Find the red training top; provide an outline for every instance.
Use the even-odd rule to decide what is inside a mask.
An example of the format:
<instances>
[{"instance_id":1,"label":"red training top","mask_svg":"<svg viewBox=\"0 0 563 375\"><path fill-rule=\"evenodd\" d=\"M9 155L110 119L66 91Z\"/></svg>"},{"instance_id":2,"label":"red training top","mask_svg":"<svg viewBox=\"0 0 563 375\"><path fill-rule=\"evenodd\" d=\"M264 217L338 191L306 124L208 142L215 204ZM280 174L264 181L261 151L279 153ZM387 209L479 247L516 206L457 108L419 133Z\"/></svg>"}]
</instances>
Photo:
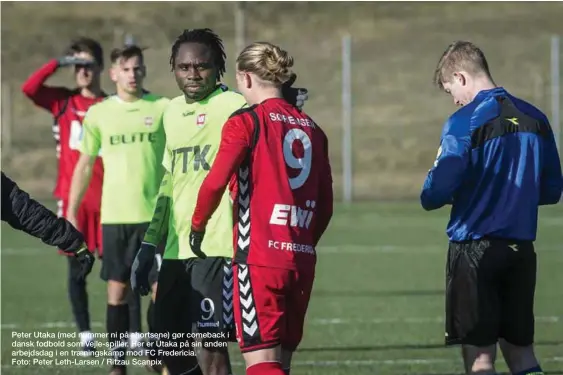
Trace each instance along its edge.
<instances>
[{"instance_id":1,"label":"red training top","mask_svg":"<svg viewBox=\"0 0 563 375\"><path fill-rule=\"evenodd\" d=\"M220 147L212 167L200 189L197 203L192 219L192 229L202 231L219 204L222 194L235 172L238 182L235 237L235 262L275 268L294 269L309 269L316 264L316 245L329 224L333 210L332 174L328 156L328 141L326 135L313 120L283 99L273 98L254 106L235 112L223 127Z\"/></svg>"},{"instance_id":2,"label":"red training top","mask_svg":"<svg viewBox=\"0 0 563 375\"><path fill-rule=\"evenodd\" d=\"M82 96L78 90L72 90L62 87L51 87L44 84L46 80L56 72L58 65L57 60L51 60L32 74L22 86L22 92L37 105L51 112L55 120L53 127L53 134L56 142L58 162L58 174L56 186L54 192L54 197L67 201L74 169L79 158L78 143L81 137L82 127L82 120L90 106L103 100L104 96L93 99ZM83 198L83 203L88 209L98 211L100 210L103 179L103 166L101 158L97 158L94 165L91 182L88 189Z\"/></svg>"}]
</instances>

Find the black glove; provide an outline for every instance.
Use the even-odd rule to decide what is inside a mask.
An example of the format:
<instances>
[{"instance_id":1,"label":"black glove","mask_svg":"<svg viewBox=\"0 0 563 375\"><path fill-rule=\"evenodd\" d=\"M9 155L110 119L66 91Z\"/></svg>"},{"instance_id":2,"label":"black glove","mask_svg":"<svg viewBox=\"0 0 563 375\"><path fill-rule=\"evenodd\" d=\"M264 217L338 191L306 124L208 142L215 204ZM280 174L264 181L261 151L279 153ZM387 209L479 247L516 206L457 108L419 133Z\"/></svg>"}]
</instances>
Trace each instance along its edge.
<instances>
[{"instance_id":1,"label":"black glove","mask_svg":"<svg viewBox=\"0 0 563 375\"><path fill-rule=\"evenodd\" d=\"M93 267L95 261L95 257L84 244L80 249L74 252L74 255L78 261L81 265L81 270L77 277L78 281L84 281L88 275L91 271Z\"/></svg>"},{"instance_id":2,"label":"black glove","mask_svg":"<svg viewBox=\"0 0 563 375\"><path fill-rule=\"evenodd\" d=\"M146 242L142 242L141 246L136 256L132 266L130 279L131 289L136 293L137 291L140 295L144 296L148 295L150 290L149 279L149 274L153 266L156 253L156 246Z\"/></svg>"},{"instance_id":3,"label":"black glove","mask_svg":"<svg viewBox=\"0 0 563 375\"><path fill-rule=\"evenodd\" d=\"M206 259L207 255L201 250L201 247L205 233L205 231L201 232L195 231L192 227L192 229L189 236L189 241L192 252L201 259Z\"/></svg>"},{"instance_id":4,"label":"black glove","mask_svg":"<svg viewBox=\"0 0 563 375\"><path fill-rule=\"evenodd\" d=\"M80 58L73 56L64 56L57 59L58 65L60 67L62 67L74 65L93 65L94 63L93 61Z\"/></svg>"},{"instance_id":5,"label":"black glove","mask_svg":"<svg viewBox=\"0 0 563 375\"><path fill-rule=\"evenodd\" d=\"M305 88L295 88L291 87L296 80L298 76L294 73L291 77L290 80L285 83L282 87L282 93L284 98L291 104L295 106L301 111L305 103L308 99L308 90Z\"/></svg>"}]
</instances>

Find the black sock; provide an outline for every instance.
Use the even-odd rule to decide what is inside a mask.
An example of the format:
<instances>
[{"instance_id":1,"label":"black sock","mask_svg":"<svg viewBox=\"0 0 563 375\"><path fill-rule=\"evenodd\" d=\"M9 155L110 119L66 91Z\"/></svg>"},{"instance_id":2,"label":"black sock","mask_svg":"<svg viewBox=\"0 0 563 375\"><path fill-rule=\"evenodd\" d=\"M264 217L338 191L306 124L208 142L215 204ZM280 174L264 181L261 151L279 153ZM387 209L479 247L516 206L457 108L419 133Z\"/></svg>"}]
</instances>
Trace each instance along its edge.
<instances>
[{"instance_id":1,"label":"black sock","mask_svg":"<svg viewBox=\"0 0 563 375\"><path fill-rule=\"evenodd\" d=\"M120 362L125 360L125 356L128 340L129 314L129 310L128 305L108 305L107 306L107 318L106 316L107 331L109 335L109 340L114 360L118 360L117 364L112 367L125 367Z\"/></svg>"},{"instance_id":2,"label":"black sock","mask_svg":"<svg viewBox=\"0 0 563 375\"><path fill-rule=\"evenodd\" d=\"M148 355L149 359L157 359L158 357L156 354L151 356L151 353L155 353L159 350L156 346L157 340L154 334L156 333L155 331L154 318L155 320L154 307L154 302L151 300L149 303L147 311L147 323L149 335L149 339L146 344L148 351Z\"/></svg>"},{"instance_id":3,"label":"black sock","mask_svg":"<svg viewBox=\"0 0 563 375\"><path fill-rule=\"evenodd\" d=\"M68 289L68 293L71 304L72 310L79 332L90 331L90 321L88 301L88 297L86 289L86 281L77 281L76 278L77 273L80 272L80 263L73 257L69 257L69 268Z\"/></svg>"},{"instance_id":4,"label":"black sock","mask_svg":"<svg viewBox=\"0 0 563 375\"><path fill-rule=\"evenodd\" d=\"M141 302L140 295L129 291L127 298L127 303L129 307L129 324L128 331L133 333L134 332L142 332L141 311Z\"/></svg>"}]
</instances>

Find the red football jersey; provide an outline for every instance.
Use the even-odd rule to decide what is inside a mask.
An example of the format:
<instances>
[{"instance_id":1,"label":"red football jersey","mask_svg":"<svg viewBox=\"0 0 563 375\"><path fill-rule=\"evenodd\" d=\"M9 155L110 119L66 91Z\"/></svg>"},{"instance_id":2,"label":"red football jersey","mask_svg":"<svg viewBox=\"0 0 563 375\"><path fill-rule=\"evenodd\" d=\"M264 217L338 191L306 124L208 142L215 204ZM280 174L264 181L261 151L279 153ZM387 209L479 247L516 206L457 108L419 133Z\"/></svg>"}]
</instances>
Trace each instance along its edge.
<instances>
[{"instance_id":1,"label":"red football jersey","mask_svg":"<svg viewBox=\"0 0 563 375\"><path fill-rule=\"evenodd\" d=\"M57 60L52 60L33 73L23 85L22 90L35 104L49 111L53 114L55 121L52 129L55 140L58 160L58 174L56 186L54 192L55 197L67 201L73 173L80 154L78 147L82 130L82 121L90 106L104 99L104 97L94 98L87 98L81 95L78 90L71 90L61 87L51 87L43 84L57 69ZM103 166L101 158L97 158L94 165L91 182L87 191L84 196L82 204L92 210L100 210L103 178Z\"/></svg>"},{"instance_id":2,"label":"red football jersey","mask_svg":"<svg viewBox=\"0 0 563 375\"><path fill-rule=\"evenodd\" d=\"M328 140L322 129L308 116L281 98L271 98L258 105L235 112L224 126L219 151L211 169L200 190L192 221L193 229L202 230L219 203L221 197L231 177L236 174L238 185L236 201L235 262L270 267L290 269L309 268L316 264L316 245L327 227L333 211L332 177L328 154Z\"/></svg>"}]
</instances>

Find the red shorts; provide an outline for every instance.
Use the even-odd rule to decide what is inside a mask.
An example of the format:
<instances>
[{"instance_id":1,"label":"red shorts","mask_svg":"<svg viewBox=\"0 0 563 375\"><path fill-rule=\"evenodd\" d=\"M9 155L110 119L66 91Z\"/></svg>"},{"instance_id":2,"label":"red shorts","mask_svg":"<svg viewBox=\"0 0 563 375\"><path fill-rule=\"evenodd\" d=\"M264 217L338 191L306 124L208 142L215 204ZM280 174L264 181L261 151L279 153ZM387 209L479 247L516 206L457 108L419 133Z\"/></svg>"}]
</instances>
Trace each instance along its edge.
<instances>
[{"instance_id":1,"label":"red shorts","mask_svg":"<svg viewBox=\"0 0 563 375\"><path fill-rule=\"evenodd\" d=\"M304 322L314 280L314 270L304 273L290 270L239 264L234 264L233 269L237 280L234 284L234 305L236 333L238 343L242 353L274 347L280 345L284 350L294 351L301 341L303 334Z\"/></svg>"},{"instance_id":2,"label":"red shorts","mask_svg":"<svg viewBox=\"0 0 563 375\"><path fill-rule=\"evenodd\" d=\"M100 211L93 211L81 205L77 214L77 218L79 229L85 238L86 243L90 251L93 253L97 250L98 255L101 259L103 253L102 242L102 235L100 219ZM66 201L60 200L57 203L58 207L57 214L60 217L66 217L68 205ZM60 250L59 253L65 255L69 255Z\"/></svg>"}]
</instances>

